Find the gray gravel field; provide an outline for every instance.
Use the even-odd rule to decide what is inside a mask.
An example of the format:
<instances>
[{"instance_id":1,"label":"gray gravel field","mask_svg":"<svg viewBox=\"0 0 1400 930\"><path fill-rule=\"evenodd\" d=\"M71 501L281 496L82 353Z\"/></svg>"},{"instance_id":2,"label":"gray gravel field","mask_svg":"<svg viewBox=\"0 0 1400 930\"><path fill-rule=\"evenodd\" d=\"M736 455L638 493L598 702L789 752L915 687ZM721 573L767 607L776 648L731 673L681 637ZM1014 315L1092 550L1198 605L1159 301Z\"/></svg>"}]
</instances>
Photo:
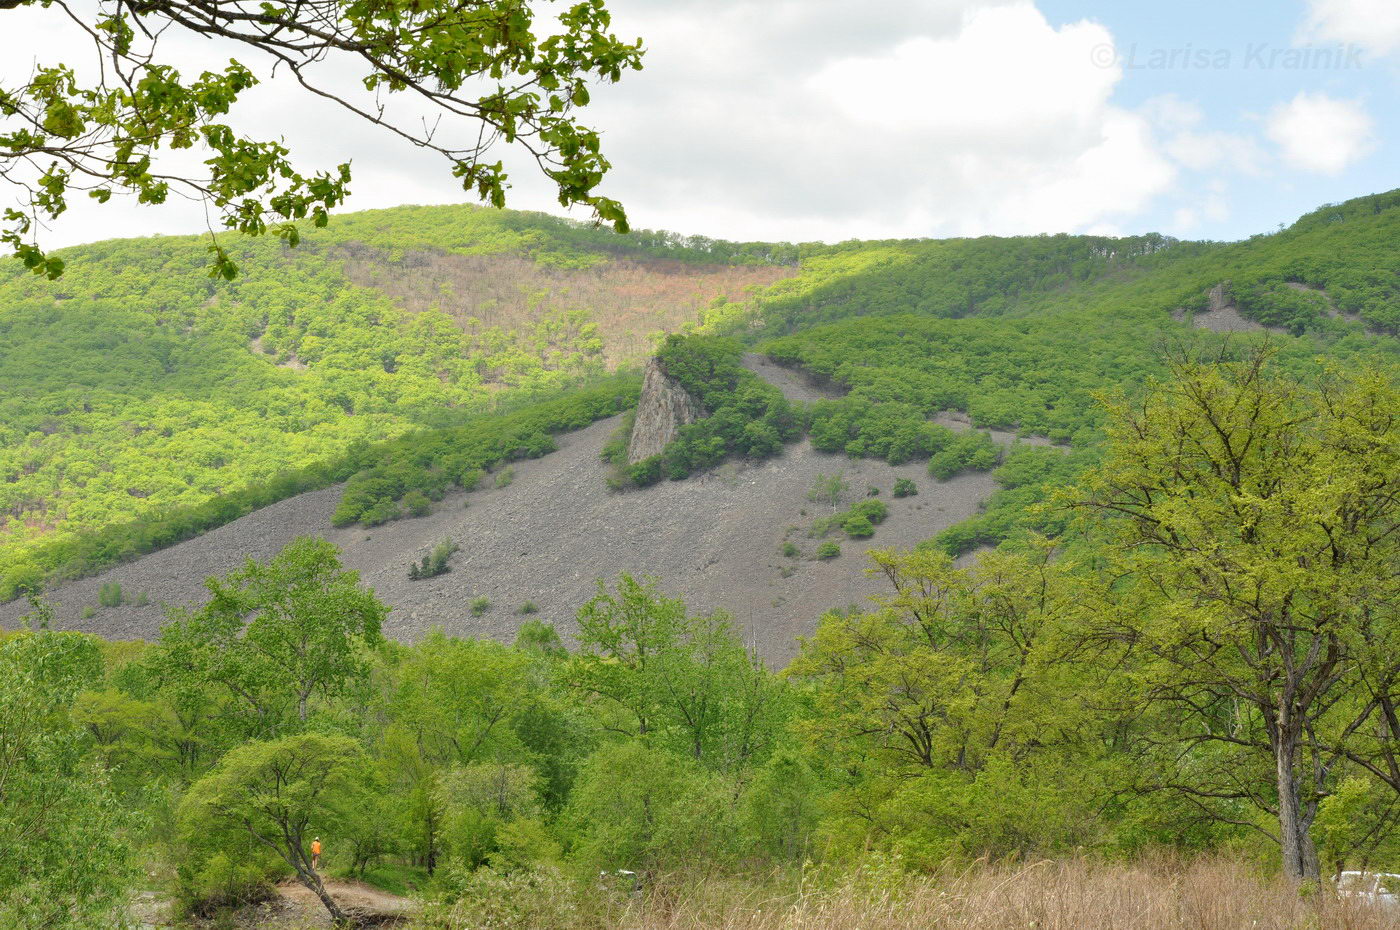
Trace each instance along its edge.
<instances>
[{"instance_id":1,"label":"gray gravel field","mask_svg":"<svg viewBox=\"0 0 1400 930\"><path fill-rule=\"evenodd\" d=\"M456 635L511 639L523 618L519 608L529 600L568 636L578 607L596 592L597 579L614 579L619 572L656 575L666 591L683 596L694 610L725 609L766 659L780 665L794 654L797 636L810 633L825 608L863 602L883 588L866 574L868 548L909 547L974 514L996 486L988 473L970 473L937 483L920 462L898 467L818 453L806 441L789 447L782 457L758 464L728 464L714 473L625 493L609 492L599 451L620 418L612 418L559 438L559 450L539 460L516 463L511 484L449 495L428 516L375 527L337 530L329 525L341 488L313 492L279 503L197 538L51 591L58 625L120 639L155 637L170 605L196 605L204 600L203 579L236 568L246 558L267 559L298 535L323 535L342 549L344 561L392 608L385 634L411 642L436 626ZM812 559L819 541L807 535L812 522L832 512L830 505L810 503L806 494L819 474L842 473L852 488L848 503L877 487L891 514L870 541L842 540L842 556L827 562ZM410 582L407 567L439 541L451 537L461 546L445 576ZM761 372L787 391L807 400L819 390L795 373L769 365ZM144 594L148 606L97 607L98 589L106 582L118 582L129 600ZM896 501L889 493L900 476L917 482L920 494ZM22 602L0 606L0 625L13 626L24 609ZM474 617L471 602L484 596L492 606ZM802 550L796 559L780 553L788 539Z\"/></svg>"}]
</instances>

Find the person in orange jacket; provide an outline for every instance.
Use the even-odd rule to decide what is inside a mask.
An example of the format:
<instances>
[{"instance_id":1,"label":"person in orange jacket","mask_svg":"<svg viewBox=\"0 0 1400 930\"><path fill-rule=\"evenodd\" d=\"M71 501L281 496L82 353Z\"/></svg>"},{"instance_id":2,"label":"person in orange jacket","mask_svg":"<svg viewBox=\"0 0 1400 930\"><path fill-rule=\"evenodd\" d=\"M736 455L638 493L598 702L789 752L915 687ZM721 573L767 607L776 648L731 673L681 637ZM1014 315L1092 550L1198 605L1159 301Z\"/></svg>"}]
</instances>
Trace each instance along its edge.
<instances>
[{"instance_id":1,"label":"person in orange jacket","mask_svg":"<svg viewBox=\"0 0 1400 930\"><path fill-rule=\"evenodd\" d=\"M319 836L313 840L311 845L312 863L313 870L319 870L319 863L322 850L322 845Z\"/></svg>"}]
</instances>

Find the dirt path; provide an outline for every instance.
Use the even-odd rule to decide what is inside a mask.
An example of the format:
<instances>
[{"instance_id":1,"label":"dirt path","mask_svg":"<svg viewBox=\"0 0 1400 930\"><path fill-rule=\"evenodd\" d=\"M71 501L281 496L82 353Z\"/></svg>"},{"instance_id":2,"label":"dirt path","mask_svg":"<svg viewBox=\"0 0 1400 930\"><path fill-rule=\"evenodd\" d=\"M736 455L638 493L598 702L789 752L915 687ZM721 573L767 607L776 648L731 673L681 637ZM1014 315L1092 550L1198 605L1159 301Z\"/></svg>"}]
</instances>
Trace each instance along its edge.
<instances>
[{"instance_id":1,"label":"dirt path","mask_svg":"<svg viewBox=\"0 0 1400 930\"><path fill-rule=\"evenodd\" d=\"M328 880L323 883L328 893L346 913L370 926L390 926L405 920L416 912L416 906L412 900L394 895L360 882ZM279 897L305 926L331 926L331 922L323 904L309 889L297 882L290 882L277 887Z\"/></svg>"},{"instance_id":2,"label":"dirt path","mask_svg":"<svg viewBox=\"0 0 1400 930\"><path fill-rule=\"evenodd\" d=\"M275 896L268 900L241 908L215 924L219 928L229 927L238 930L319 930L333 925L324 905L308 888L293 879L275 887ZM416 914L417 904L413 901L360 882L329 879L324 882L326 890L344 911L368 927L394 927ZM208 923L195 920L191 923L178 921L172 916L171 903L165 896L154 892L143 892L133 901L131 915L138 930L166 930L178 927L203 927Z\"/></svg>"}]
</instances>

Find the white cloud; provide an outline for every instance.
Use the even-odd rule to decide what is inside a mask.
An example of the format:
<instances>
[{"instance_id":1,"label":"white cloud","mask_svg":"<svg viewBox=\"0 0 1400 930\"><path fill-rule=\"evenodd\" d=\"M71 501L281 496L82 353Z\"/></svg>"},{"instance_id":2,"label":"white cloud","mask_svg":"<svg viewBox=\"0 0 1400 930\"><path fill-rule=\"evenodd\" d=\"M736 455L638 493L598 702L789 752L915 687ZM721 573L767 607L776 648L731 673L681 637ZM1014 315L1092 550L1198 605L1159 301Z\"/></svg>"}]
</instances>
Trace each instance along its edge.
<instances>
[{"instance_id":1,"label":"white cloud","mask_svg":"<svg viewBox=\"0 0 1400 930\"><path fill-rule=\"evenodd\" d=\"M798 20L773 21L768 3L731 0L716 15L703 14L699 3L672 3L658 15L639 2L629 6L652 45L654 60L637 84L667 92L660 105L631 96L626 116L609 112L597 121L614 127L607 142L621 170L614 181L624 201L644 206L635 219L647 225L684 226L714 221L710 234L805 239L859 236L942 235L1078 230L1137 211L1172 182L1173 168L1152 143L1146 120L1108 102L1123 73L1094 64L1093 50L1114 40L1103 26L1084 22L1053 28L1031 2L943 3L941 16L920 24L922 32L896 26L843 40L853 22L848 4L777 4ZM879 23L891 19L878 9L931 5L882 3L872 14ZM792 36L824 36L815 44Z\"/></svg>"},{"instance_id":2,"label":"white cloud","mask_svg":"<svg viewBox=\"0 0 1400 930\"><path fill-rule=\"evenodd\" d=\"M1375 124L1360 102L1334 98L1324 93L1301 92L1291 100L1272 109L1266 123L1266 134L1280 148L1280 156L1285 164L1296 169L1335 176L1369 153L1375 146Z\"/></svg>"},{"instance_id":3,"label":"white cloud","mask_svg":"<svg viewBox=\"0 0 1400 930\"><path fill-rule=\"evenodd\" d=\"M1200 189L1194 191L1191 201L1173 211L1170 230L1173 235L1188 236L1199 230L1203 223L1220 223L1229 218L1230 214L1226 199L1227 189L1223 182L1217 180L1210 182Z\"/></svg>"},{"instance_id":4,"label":"white cloud","mask_svg":"<svg viewBox=\"0 0 1400 930\"><path fill-rule=\"evenodd\" d=\"M1029 3L972 12L958 31L946 37L913 37L875 56L842 58L823 67L806 84L833 104L851 121L867 124L927 128L956 139L1040 139L1049 127L1080 129L1097 120L1122 72L1091 65L1090 55L1094 46L1112 42L1104 27L1084 22L1054 30Z\"/></svg>"},{"instance_id":5,"label":"white cloud","mask_svg":"<svg viewBox=\"0 0 1400 930\"><path fill-rule=\"evenodd\" d=\"M1200 107L1173 94L1165 94L1147 100L1139 111L1163 138L1162 148L1175 162L1192 171L1228 170L1249 175L1259 175L1266 159L1256 141L1247 134L1204 128L1205 116Z\"/></svg>"},{"instance_id":6,"label":"white cloud","mask_svg":"<svg viewBox=\"0 0 1400 930\"><path fill-rule=\"evenodd\" d=\"M735 238L838 239L857 237L962 235L1118 228L1172 187L1177 170L1172 159L1199 165L1225 155L1165 153L1150 119L1110 102L1124 72L1100 52L1115 40L1105 27L1088 21L1053 27L1030 0L866 0L856 13L848 0L611 0L615 28L623 37L642 36L649 49L645 70L598 90L584 120L604 131L604 149L614 166L603 190L626 204L634 224ZM233 114L235 127L259 137L281 137L312 170L351 158L355 171L350 208L467 200L435 156L405 147L374 127L319 105L280 78L254 90ZM103 236L198 230L204 221L198 206L150 208L82 203L55 230L52 242L82 241ZM70 56L73 39L21 31L0 35L0 79L17 54L53 61ZM516 169L511 206L558 210L547 186L521 158L505 157ZM215 42L177 42L180 53L219 62L231 51ZM32 12L30 23L54 23L52 12ZM1196 147L1226 149L1224 141L1206 139Z\"/></svg>"},{"instance_id":7,"label":"white cloud","mask_svg":"<svg viewBox=\"0 0 1400 930\"><path fill-rule=\"evenodd\" d=\"M1400 4L1393 0L1308 0L1308 11L1300 36L1304 41L1325 41L1356 45L1375 55L1383 55L1400 50Z\"/></svg>"}]
</instances>

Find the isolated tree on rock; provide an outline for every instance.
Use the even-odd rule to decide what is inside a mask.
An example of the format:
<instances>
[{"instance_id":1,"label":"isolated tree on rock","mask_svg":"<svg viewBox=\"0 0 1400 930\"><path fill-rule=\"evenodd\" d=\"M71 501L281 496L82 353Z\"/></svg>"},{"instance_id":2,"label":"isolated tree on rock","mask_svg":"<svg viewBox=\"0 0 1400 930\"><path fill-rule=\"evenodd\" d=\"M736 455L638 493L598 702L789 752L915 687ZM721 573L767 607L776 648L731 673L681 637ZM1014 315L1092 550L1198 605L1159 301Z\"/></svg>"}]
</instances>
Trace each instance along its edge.
<instances>
[{"instance_id":1,"label":"isolated tree on rock","mask_svg":"<svg viewBox=\"0 0 1400 930\"><path fill-rule=\"evenodd\" d=\"M352 172L347 162L326 173L303 174L280 141L241 137L225 120L263 69L413 145L441 154L464 189L502 207L509 181L501 162L486 160L494 144L501 140L527 152L555 186L561 205L588 204L599 219L627 229L621 205L594 192L610 165L601 153L598 133L577 121L577 110L588 104L590 81L618 81L625 70L640 68L641 42L624 42L611 32L605 0L583 0L559 12L557 30L540 35L529 0L507 0L259 3L252 0L149 0L135 4L106 0L89 9L46 0L0 0L0 12L32 7L70 18L91 37L93 61L40 62L25 81L0 89L0 175L23 191L19 202L5 209L0 238L30 269L56 278L64 266L32 239L40 223L60 217L75 191L105 202L115 194L134 195L140 203L159 204L174 193L206 202L226 228L257 236L272 228L295 245L295 221L309 218L319 227L347 195ZM162 37L182 33L222 42L249 62L231 59L194 77L181 74L163 56ZM198 149L208 169L200 174L161 166L160 149ZM216 240L214 273L233 278L237 267ZM337 64L357 70L361 87L340 87L333 78ZM395 94L410 102L427 113L395 110Z\"/></svg>"},{"instance_id":2,"label":"isolated tree on rock","mask_svg":"<svg viewBox=\"0 0 1400 930\"><path fill-rule=\"evenodd\" d=\"M1178 358L1169 379L1138 402L1113 404L1106 461L1089 482L1086 506L1110 536L1102 636L1124 644L1136 658L1144 698L1167 706L1174 731L1160 735L1164 757L1180 760L1181 777L1164 776L1162 783L1219 815L1220 801L1247 802L1274 815L1286 873L1296 879L1318 879L1320 870L1312 829L1320 805L1346 774L1361 774L1400 791L1395 710L1400 693L1400 577L1400 389L1382 374L1364 373L1305 386L1270 368L1267 350L1241 360L1198 365Z\"/></svg>"}]
</instances>

